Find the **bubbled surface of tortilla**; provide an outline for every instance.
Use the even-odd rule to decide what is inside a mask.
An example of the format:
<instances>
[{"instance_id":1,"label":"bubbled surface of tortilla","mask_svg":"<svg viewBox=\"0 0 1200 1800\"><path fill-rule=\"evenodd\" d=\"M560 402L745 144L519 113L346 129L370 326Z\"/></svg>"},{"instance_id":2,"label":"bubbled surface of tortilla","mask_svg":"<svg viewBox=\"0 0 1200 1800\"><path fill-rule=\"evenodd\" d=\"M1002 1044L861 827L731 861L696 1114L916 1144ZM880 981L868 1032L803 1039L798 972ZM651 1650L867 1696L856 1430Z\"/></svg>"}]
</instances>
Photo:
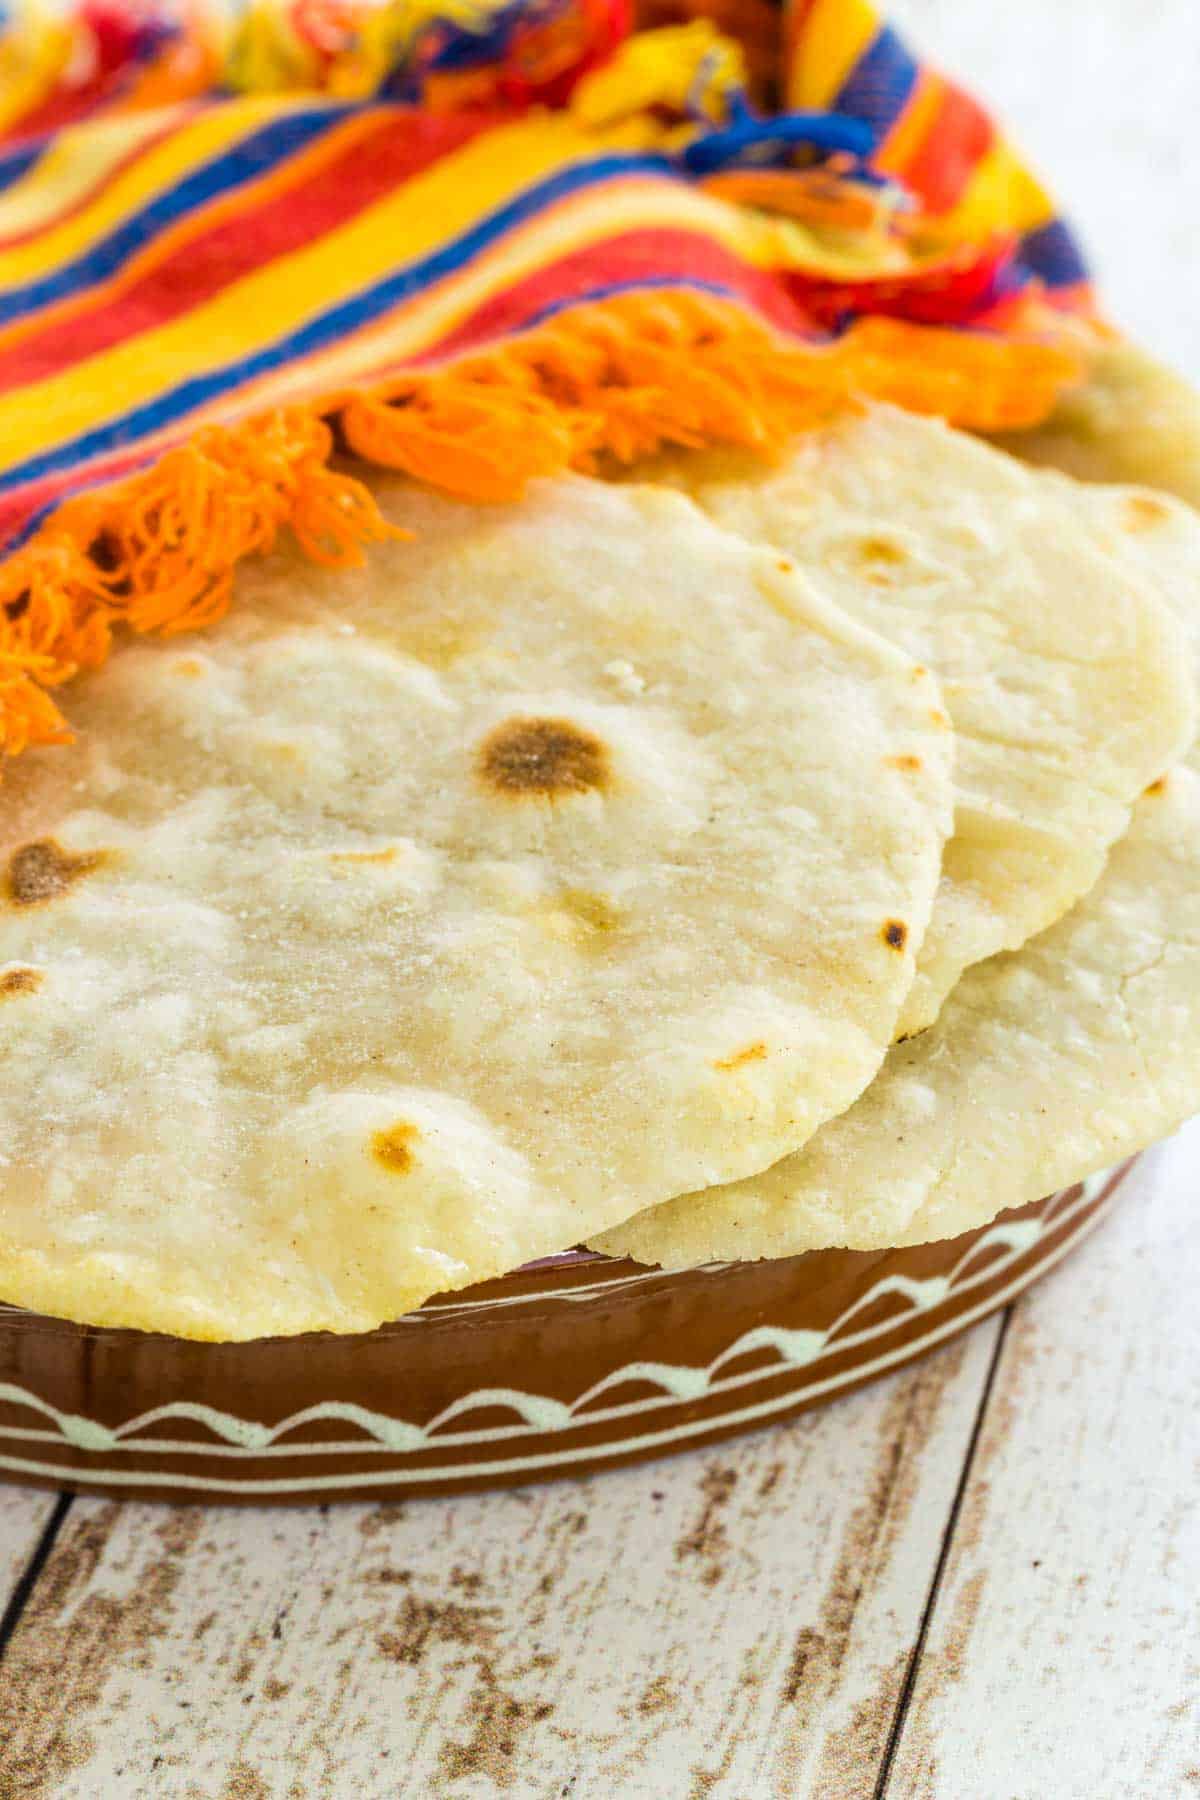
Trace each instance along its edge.
<instances>
[{"instance_id":1,"label":"bubbled surface of tortilla","mask_svg":"<svg viewBox=\"0 0 1200 1800\"><path fill-rule=\"evenodd\" d=\"M382 481L382 503L419 541L382 547L362 571L323 572L286 553L243 572L230 618L204 636L127 648L70 694L78 743L19 758L0 792L0 1298L87 1321L218 1339L371 1327L445 1291L561 1248L674 1193L762 1169L851 1102L877 1069L913 970L949 825L951 740L935 680L823 600L773 555L721 532L680 496L572 480L544 487L518 508L472 509Z\"/></svg>"},{"instance_id":2,"label":"bubbled surface of tortilla","mask_svg":"<svg viewBox=\"0 0 1200 1800\"><path fill-rule=\"evenodd\" d=\"M805 1148L757 1178L671 1201L597 1240L599 1248L673 1268L715 1259L784 1256L833 1245L868 1250L952 1237L985 1223L1002 1210L1039 1199L1117 1162L1168 1133L1200 1108L1200 775L1185 765L1171 772L1137 804L1129 832L1114 848L1100 882L1065 918L1025 946L968 970L929 1031L891 1050L880 1073L855 1106L820 1130Z\"/></svg>"},{"instance_id":3,"label":"bubbled surface of tortilla","mask_svg":"<svg viewBox=\"0 0 1200 1800\"><path fill-rule=\"evenodd\" d=\"M1105 554L1055 482L962 433L891 408L879 407L798 439L781 465L765 470L757 459L719 454L674 457L655 471L690 493L720 523L775 546L848 611L938 673L956 735L956 824L912 991L900 1015L899 1036L929 1025L964 969L1000 950L1015 948L1061 915L1098 879L1108 848L1127 828L1134 799L1179 755L1192 733L1194 695L1178 631L1158 597L1132 567Z\"/></svg>"}]
</instances>

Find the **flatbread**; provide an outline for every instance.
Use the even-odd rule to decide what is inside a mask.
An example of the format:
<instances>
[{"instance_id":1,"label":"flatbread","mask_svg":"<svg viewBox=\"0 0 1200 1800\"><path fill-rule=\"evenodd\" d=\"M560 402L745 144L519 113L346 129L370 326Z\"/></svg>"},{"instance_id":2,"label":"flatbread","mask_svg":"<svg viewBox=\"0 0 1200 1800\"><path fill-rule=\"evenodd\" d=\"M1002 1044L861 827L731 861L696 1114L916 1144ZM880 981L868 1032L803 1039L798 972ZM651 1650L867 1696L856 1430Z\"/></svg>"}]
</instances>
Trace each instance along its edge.
<instances>
[{"instance_id":1,"label":"flatbread","mask_svg":"<svg viewBox=\"0 0 1200 1800\"><path fill-rule=\"evenodd\" d=\"M927 1027L964 969L1000 950L1015 948L1063 914L1098 879L1108 848L1126 829L1134 799L1176 759L1192 734L1192 693L1177 633L1151 589L1098 550L1055 484L964 434L892 408L876 407L820 433L804 434L778 468L730 455L676 456L654 472L690 493L719 523L777 547L850 613L938 673L957 739L955 833L946 851L939 895L897 1031L903 1037Z\"/></svg>"},{"instance_id":2,"label":"flatbread","mask_svg":"<svg viewBox=\"0 0 1200 1800\"><path fill-rule=\"evenodd\" d=\"M716 1259L782 1256L836 1244L866 1250L949 1238L1105 1168L1173 1130L1200 1107L1200 774L1182 767L1138 803L1129 833L1115 846L1099 884L1069 915L1022 949L968 970L931 1030L891 1051L878 1078L848 1113L823 1128L804 1150L755 1179L673 1201L596 1240L599 1248L676 1268Z\"/></svg>"},{"instance_id":3,"label":"flatbread","mask_svg":"<svg viewBox=\"0 0 1200 1800\"><path fill-rule=\"evenodd\" d=\"M1107 552L1136 578L1151 583L1179 620L1191 648L1194 666L1200 673L1200 511L1168 494L1133 485L1090 485L1062 476L1046 476ZM1192 749L1193 766L1200 767L1200 759Z\"/></svg>"},{"instance_id":4,"label":"flatbread","mask_svg":"<svg viewBox=\"0 0 1200 1800\"><path fill-rule=\"evenodd\" d=\"M1090 482L1143 484L1166 490L1200 507L1200 394L1193 385L1135 345L1121 342L1105 346L1093 355L1084 384L1065 392L1051 417L1038 428L1000 435L994 441L1012 453L1039 465L1048 465Z\"/></svg>"},{"instance_id":5,"label":"flatbread","mask_svg":"<svg viewBox=\"0 0 1200 1800\"><path fill-rule=\"evenodd\" d=\"M472 508L383 481L382 503L420 539L384 547L362 571L321 571L285 554L245 574L230 619L202 638L127 648L71 693L79 744L20 757L0 791L0 1194L0 1298L87 1321L214 1339L372 1327L425 1299L562 1247L674 1192L743 1175L776 1160L862 1091L888 1044L930 908L950 812L951 740L934 679L840 613L771 555L721 532L680 496L575 480L545 486L519 508Z\"/></svg>"}]
</instances>

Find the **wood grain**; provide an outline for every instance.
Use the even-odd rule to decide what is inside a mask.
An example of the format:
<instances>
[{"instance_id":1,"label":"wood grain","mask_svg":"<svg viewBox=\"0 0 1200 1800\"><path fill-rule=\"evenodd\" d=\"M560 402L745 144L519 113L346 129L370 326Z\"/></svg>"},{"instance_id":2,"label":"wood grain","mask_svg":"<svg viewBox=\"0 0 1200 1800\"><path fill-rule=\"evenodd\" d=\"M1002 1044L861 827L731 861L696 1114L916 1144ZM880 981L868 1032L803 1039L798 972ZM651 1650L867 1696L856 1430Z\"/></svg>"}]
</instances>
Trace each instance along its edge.
<instances>
[{"instance_id":1,"label":"wood grain","mask_svg":"<svg viewBox=\"0 0 1200 1800\"><path fill-rule=\"evenodd\" d=\"M0 1667L0 1793L35 1800L117 1794L192 1800L357 1800L446 1795L590 1796L790 1794L857 1795L862 1768L879 1761L997 1329L993 1323L915 1369L837 1406L734 1446L577 1483L405 1506L242 1513L76 1502Z\"/></svg>"},{"instance_id":2,"label":"wood grain","mask_svg":"<svg viewBox=\"0 0 1200 1800\"><path fill-rule=\"evenodd\" d=\"M6 1601L20 1578L35 1550L42 1532L54 1509L54 1496L0 1483L0 1616L4 1612Z\"/></svg>"},{"instance_id":3,"label":"wood grain","mask_svg":"<svg viewBox=\"0 0 1200 1800\"><path fill-rule=\"evenodd\" d=\"M1021 1300L1007 1334L888 1791L891 1800L959 1800L965 1791L1021 1800L1200 1794L1200 1306L1200 1232L1200 1126L1199 1122L1137 1171L1132 1192L1105 1228L1050 1282ZM979 1786L963 1790L964 1772L973 1770Z\"/></svg>"}]
</instances>

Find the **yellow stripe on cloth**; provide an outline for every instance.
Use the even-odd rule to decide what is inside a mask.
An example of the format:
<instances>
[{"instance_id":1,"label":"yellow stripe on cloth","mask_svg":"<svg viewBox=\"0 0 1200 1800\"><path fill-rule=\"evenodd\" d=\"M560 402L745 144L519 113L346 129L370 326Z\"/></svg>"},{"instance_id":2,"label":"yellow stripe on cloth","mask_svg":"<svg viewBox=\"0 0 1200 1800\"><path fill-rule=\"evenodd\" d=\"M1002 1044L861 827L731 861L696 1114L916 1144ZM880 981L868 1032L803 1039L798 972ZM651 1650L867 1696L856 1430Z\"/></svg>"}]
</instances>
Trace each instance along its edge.
<instances>
[{"instance_id":1,"label":"yellow stripe on cloth","mask_svg":"<svg viewBox=\"0 0 1200 1800\"><path fill-rule=\"evenodd\" d=\"M0 326L0 356L23 338L47 332L70 332L73 320L105 307L153 270L184 253L191 241L201 238L251 207L268 206L290 188L308 181L327 164L344 155L348 147L377 130L380 113L372 108L356 110L303 148L292 152L278 165L254 176L236 189L179 218L156 235L143 249L126 256L113 274L95 284L74 290L5 326Z\"/></svg>"},{"instance_id":2,"label":"yellow stripe on cloth","mask_svg":"<svg viewBox=\"0 0 1200 1800\"><path fill-rule=\"evenodd\" d=\"M379 370L400 364L434 348L489 300L561 258L612 237L615 227L631 231L656 227L696 231L758 267L778 266L773 223L760 221L708 196L650 177L633 176L570 197L505 235L484 253L380 320L299 363L268 373L238 393L237 412L256 413L290 401L352 390L376 378ZM197 423L230 415L227 397L194 417Z\"/></svg>"},{"instance_id":3,"label":"yellow stripe on cloth","mask_svg":"<svg viewBox=\"0 0 1200 1800\"><path fill-rule=\"evenodd\" d=\"M531 185L577 160L624 139L635 147L644 136L640 126L607 135L602 146L561 115L549 115L498 129L472 141L303 250L273 260L189 312L42 381L0 395L0 467L5 468L88 431L174 387L184 377L199 377L278 341L322 311L354 297L405 264L429 254Z\"/></svg>"},{"instance_id":4,"label":"yellow stripe on cloth","mask_svg":"<svg viewBox=\"0 0 1200 1800\"><path fill-rule=\"evenodd\" d=\"M940 77L923 69L919 72L915 87L897 120L873 158L873 166L882 173L902 176L908 163L921 146L939 111L945 92L945 83Z\"/></svg>"},{"instance_id":5,"label":"yellow stripe on cloth","mask_svg":"<svg viewBox=\"0 0 1200 1800\"><path fill-rule=\"evenodd\" d=\"M788 102L800 109L828 108L879 29L879 16L867 0L814 0L810 11L804 16L788 72Z\"/></svg>"},{"instance_id":6,"label":"yellow stripe on cloth","mask_svg":"<svg viewBox=\"0 0 1200 1800\"><path fill-rule=\"evenodd\" d=\"M536 181L601 148L614 148L613 132L600 144L560 117L523 122L474 141L313 245L267 265L181 317L37 383L0 397L0 467L8 468L62 441L94 430L120 412L151 402L186 375L196 378L252 355L392 273L398 264L419 259ZM262 407L294 394L325 391L352 383L383 361L412 356L436 343L486 300L553 261L624 231L652 228L693 230L757 267L800 267L837 273L859 267L793 221L746 211L669 180L635 175L578 192L502 237L382 324L255 382L246 389L245 404ZM230 399L214 401L213 416L230 411Z\"/></svg>"},{"instance_id":7,"label":"yellow stripe on cloth","mask_svg":"<svg viewBox=\"0 0 1200 1800\"><path fill-rule=\"evenodd\" d=\"M47 228L65 212L82 204L88 193L107 179L111 171L152 137L162 132L174 117L184 117L185 107L174 106L157 111L127 114L65 129L54 137L33 168L0 196L0 240Z\"/></svg>"},{"instance_id":8,"label":"yellow stripe on cloth","mask_svg":"<svg viewBox=\"0 0 1200 1800\"><path fill-rule=\"evenodd\" d=\"M1000 139L990 147L974 169L963 193L952 209L935 219L936 227L956 240L979 241L999 227L1020 231L1034 230L1055 216L1055 207L1049 195L1007 143Z\"/></svg>"},{"instance_id":9,"label":"yellow stripe on cloth","mask_svg":"<svg viewBox=\"0 0 1200 1800\"><path fill-rule=\"evenodd\" d=\"M198 166L232 147L243 137L271 119L313 104L312 100L285 101L269 96L230 101L205 110L139 159L90 204L25 244L0 250L0 291L35 279L80 256L132 214L171 187ZM89 158L91 129L72 134L75 159Z\"/></svg>"},{"instance_id":10,"label":"yellow stripe on cloth","mask_svg":"<svg viewBox=\"0 0 1200 1800\"><path fill-rule=\"evenodd\" d=\"M18 127L24 117L40 107L63 77L75 43L75 33L68 22L46 18L40 21L37 31L29 32L18 25L7 43L0 47L0 132L6 133Z\"/></svg>"}]
</instances>

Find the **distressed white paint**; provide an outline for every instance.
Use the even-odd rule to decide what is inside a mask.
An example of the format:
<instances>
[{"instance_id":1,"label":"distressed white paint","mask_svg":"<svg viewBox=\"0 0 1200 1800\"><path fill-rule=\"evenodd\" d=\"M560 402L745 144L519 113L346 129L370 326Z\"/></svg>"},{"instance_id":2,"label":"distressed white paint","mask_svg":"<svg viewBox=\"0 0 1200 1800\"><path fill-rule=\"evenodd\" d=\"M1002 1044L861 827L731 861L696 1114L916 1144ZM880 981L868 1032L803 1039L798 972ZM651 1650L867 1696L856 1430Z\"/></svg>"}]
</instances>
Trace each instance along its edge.
<instances>
[{"instance_id":1,"label":"distressed white paint","mask_svg":"<svg viewBox=\"0 0 1200 1800\"><path fill-rule=\"evenodd\" d=\"M1183 1796L1200 1790L1200 1126L1198 1122L1139 1171L1113 1219L1044 1287L1021 1301L1007 1338L919 1672L891 1792L915 1800L959 1800L967 1792L1018 1800L1106 1800L1128 1795Z\"/></svg>"},{"instance_id":2,"label":"distressed white paint","mask_svg":"<svg viewBox=\"0 0 1200 1800\"><path fill-rule=\"evenodd\" d=\"M920 1613L998 1327L994 1322L921 1366L827 1410L732 1446L573 1484L376 1509L172 1512L153 1506L77 1502L0 1672L0 1714L9 1721L0 1785L39 1753L51 1759L51 1784L28 1798L248 1796L250 1800L376 1800L486 1794L612 1796L805 1792L806 1772L844 1761L831 1732L869 1700L878 1754ZM29 1700L49 1667L53 1691Z\"/></svg>"},{"instance_id":3,"label":"distressed white paint","mask_svg":"<svg viewBox=\"0 0 1200 1800\"><path fill-rule=\"evenodd\" d=\"M0 1614L2 1614L13 1587L26 1567L35 1548L43 1528L54 1508L54 1496L13 1486L0 1486Z\"/></svg>"}]
</instances>

